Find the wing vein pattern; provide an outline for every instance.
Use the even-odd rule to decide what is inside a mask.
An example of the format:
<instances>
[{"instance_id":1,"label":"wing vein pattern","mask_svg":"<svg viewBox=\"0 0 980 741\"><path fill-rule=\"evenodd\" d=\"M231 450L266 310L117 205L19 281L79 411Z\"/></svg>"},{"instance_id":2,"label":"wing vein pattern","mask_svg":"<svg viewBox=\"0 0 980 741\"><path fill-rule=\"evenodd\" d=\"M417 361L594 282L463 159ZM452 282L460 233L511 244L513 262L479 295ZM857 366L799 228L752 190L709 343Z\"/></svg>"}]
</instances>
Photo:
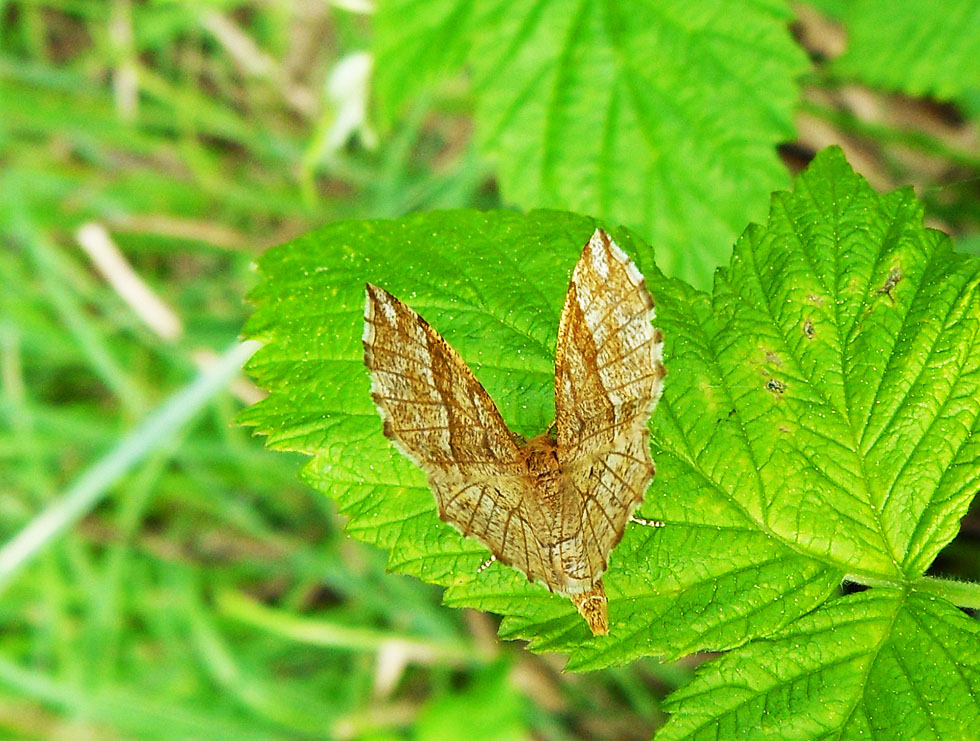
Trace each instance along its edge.
<instances>
[{"instance_id":1,"label":"wing vein pattern","mask_svg":"<svg viewBox=\"0 0 980 741\"><path fill-rule=\"evenodd\" d=\"M654 307L643 278L627 255L601 230L595 230L574 269L559 323L555 371L555 437L546 433L526 442L510 433L493 401L456 351L419 314L383 289L368 283L363 344L372 382L372 396L383 420L385 435L427 475L441 519L487 546L497 560L523 571L527 577L571 598L595 634L607 632L606 599L601 579L609 557L653 477L647 423L663 388L662 334L652 326Z\"/></svg>"}]
</instances>

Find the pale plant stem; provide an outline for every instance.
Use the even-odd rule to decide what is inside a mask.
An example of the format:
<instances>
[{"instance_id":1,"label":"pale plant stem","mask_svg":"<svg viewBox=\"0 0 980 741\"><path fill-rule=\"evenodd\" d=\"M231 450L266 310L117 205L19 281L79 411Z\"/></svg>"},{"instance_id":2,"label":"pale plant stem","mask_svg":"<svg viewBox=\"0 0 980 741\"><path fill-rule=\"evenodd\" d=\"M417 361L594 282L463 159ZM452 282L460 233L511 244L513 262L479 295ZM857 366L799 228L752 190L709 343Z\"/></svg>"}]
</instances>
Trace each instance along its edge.
<instances>
[{"instance_id":1,"label":"pale plant stem","mask_svg":"<svg viewBox=\"0 0 980 741\"><path fill-rule=\"evenodd\" d=\"M68 490L56 498L16 535L0 547L0 592L30 559L91 510L109 489L150 453L163 445L222 389L261 344L253 340L236 345L226 352L217 363L171 397L101 459L83 473Z\"/></svg>"},{"instance_id":2,"label":"pale plant stem","mask_svg":"<svg viewBox=\"0 0 980 741\"><path fill-rule=\"evenodd\" d=\"M147 284L132 267L116 245L108 231L103 225L95 222L87 222L76 231L76 240L89 257L96 268L106 279L120 297L140 319L164 340L173 341L179 338L183 332L181 320L173 310Z\"/></svg>"}]
</instances>

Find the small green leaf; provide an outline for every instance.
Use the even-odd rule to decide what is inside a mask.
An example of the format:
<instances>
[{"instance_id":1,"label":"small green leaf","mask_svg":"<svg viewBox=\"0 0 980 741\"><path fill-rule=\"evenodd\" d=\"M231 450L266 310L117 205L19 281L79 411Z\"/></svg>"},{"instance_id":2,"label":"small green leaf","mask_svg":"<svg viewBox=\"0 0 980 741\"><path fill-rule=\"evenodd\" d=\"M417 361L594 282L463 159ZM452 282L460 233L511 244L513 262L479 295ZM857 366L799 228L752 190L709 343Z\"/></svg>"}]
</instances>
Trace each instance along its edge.
<instances>
[{"instance_id":1,"label":"small green leaf","mask_svg":"<svg viewBox=\"0 0 980 741\"><path fill-rule=\"evenodd\" d=\"M886 0L856 0L846 3L828 3L823 0L814 4L820 7L829 6L828 10L841 19L848 33L847 51L833 63L837 74L858 79L869 84L918 96L930 95L943 100L957 99L980 87L980 5L974 0L906 0L897 3Z\"/></svg>"},{"instance_id":2,"label":"small green leaf","mask_svg":"<svg viewBox=\"0 0 980 741\"><path fill-rule=\"evenodd\" d=\"M755 642L702 666L693 681L673 694L666 707L673 717L657 737L661 741L725 738L836 739L882 738L957 739L973 737L980 723L980 625L942 599L890 589L877 589L835 600L772 637Z\"/></svg>"},{"instance_id":3,"label":"small green leaf","mask_svg":"<svg viewBox=\"0 0 980 741\"><path fill-rule=\"evenodd\" d=\"M681 0L651 3L546 0L532 3L503 0L476 3L457 0L398 0L380 5L376 30L376 88L385 108L397 108L427 81L466 61L472 72L477 100L476 137L484 153L497 160L503 198L526 208L548 206L594 214L609 222L628 224L656 246L662 270L706 286L712 269L726 258L732 241L748 219L761 215L768 192L785 184L786 174L776 155L775 144L793 136L791 113L797 98L796 77L806 69L806 58L788 34L786 8L780 2L692 3Z\"/></svg>"}]
</instances>

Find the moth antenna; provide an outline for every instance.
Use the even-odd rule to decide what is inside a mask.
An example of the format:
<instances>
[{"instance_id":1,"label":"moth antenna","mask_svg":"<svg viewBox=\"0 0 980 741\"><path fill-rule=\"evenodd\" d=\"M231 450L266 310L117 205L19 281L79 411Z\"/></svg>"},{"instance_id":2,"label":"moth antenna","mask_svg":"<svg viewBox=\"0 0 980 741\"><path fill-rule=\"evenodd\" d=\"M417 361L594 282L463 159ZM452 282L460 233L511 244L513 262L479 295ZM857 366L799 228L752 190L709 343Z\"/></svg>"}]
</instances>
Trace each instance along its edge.
<instances>
[{"instance_id":1,"label":"moth antenna","mask_svg":"<svg viewBox=\"0 0 980 741\"><path fill-rule=\"evenodd\" d=\"M630 521L637 524L648 527L659 528L665 527L667 524L661 521L642 518L630 515Z\"/></svg>"}]
</instances>

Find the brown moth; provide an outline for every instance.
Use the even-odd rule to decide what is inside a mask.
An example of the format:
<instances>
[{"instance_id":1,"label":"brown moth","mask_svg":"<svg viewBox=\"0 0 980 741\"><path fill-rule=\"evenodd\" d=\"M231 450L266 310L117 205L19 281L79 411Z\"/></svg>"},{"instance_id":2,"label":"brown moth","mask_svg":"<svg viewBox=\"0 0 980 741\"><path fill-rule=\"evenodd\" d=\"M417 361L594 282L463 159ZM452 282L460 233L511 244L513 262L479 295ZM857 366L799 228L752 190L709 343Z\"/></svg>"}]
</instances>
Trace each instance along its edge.
<instances>
[{"instance_id":1,"label":"brown moth","mask_svg":"<svg viewBox=\"0 0 980 741\"><path fill-rule=\"evenodd\" d=\"M601 578L609 557L652 479L655 470L650 456L647 423L661 393L664 376L661 331L653 328L654 306L638 268L604 231L597 229L585 247L573 272L560 320L556 352L555 391L556 421L548 431L527 441L511 433L490 397L456 351L417 313L383 289L368 283L363 340L365 361L372 377L372 396L383 418L385 435L428 476L441 519L487 546L496 559L514 567L552 591L570 597L594 634L608 633L606 597Z\"/></svg>"}]
</instances>

